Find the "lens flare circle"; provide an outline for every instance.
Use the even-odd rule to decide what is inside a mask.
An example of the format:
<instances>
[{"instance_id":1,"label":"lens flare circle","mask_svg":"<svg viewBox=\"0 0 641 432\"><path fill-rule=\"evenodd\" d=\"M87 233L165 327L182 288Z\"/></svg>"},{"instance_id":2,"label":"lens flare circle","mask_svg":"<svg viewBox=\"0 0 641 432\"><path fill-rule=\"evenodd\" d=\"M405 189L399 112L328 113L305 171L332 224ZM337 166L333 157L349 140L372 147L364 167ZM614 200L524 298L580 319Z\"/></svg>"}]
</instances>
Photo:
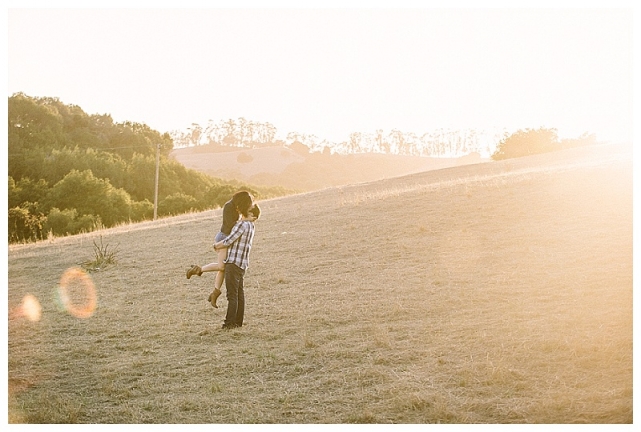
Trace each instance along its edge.
<instances>
[{"instance_id":1,"label":"lens flare circle","mask_svg":"<svg viewBox=\"0 0 641 432\"><path fill-rule=\"evenodd\" d=\"M95 310L97 302L97 297L95 287L91 278L86 272L79 268L73 267L66 270L61 277L58 289L59 298L64 308L73 316L79 318L88 318L92 316Z\"/></svg>"},{"instance_id":2,"label":"lens flare circle","mask_svg":"<svg viewBox=\"0 0 641 432\"><path fill-rule=\"evenodd\" d=\"M28 293L23 299L21 307L22 311L22 315L26 317L30 321L34 322L40 320L42 311L42 307L36 297Z\"/></svg>"},{"instance_id":3,"label":"lens flare circle","mask_svg":"<svg viewBox=\"0 0 641 432\"><path fill-rule=\"evenodd\" d=\"M26 294L23 298L21 303L19 306L11 308L9 311L8 317L10 321L22 318L26 318L30 321L35 322L40 320L42 313L42 308L40 303L34 295L30 294Z\"/></svg>"}]
</instances>

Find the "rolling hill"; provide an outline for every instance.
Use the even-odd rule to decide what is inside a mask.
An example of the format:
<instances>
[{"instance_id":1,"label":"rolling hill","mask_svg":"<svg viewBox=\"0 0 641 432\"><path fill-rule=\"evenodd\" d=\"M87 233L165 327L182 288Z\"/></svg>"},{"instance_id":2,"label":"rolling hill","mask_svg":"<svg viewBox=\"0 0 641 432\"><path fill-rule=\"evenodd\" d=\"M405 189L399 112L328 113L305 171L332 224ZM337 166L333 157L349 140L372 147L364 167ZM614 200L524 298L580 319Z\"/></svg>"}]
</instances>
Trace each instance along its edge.
<instances>
[{"instance_id":1,"label":"rolling hill","mask_svg":"<svg viewBox=\"0 0 641 432\"><path fill-rule=\"evenodd\" d=\"M250 149L246 148L240 149L208 145L182 148L173 150L170 156L187 167L212 176L228 180L232 179L262 186L279 186L300 191L318 190L323 188L378 180L431 170L485 161L477 154L456 158L431 158L369 153L365 154L339 155L331 155L300 153L283 146Z\"/></svg>"},{"instance_id":2,"label":"rolling hill","mask_svg":"<svg viewBox=\"0 0 641 432\"><path fill-rule=\"evenodd\" d=\"M32 244L8 247L8 410L10 423L255 423L322 424L351 423L414 424L437 423L584 424L633 423L632 195L632 148L602 145L509 160L426 171L405 176L331 188L263 201L245 282L247 303L244 327L230 331L220 330L226 305L223 293L216 310L205 301L214 281L211 274L186 280L185 271L191 263L204 264L214 259L211 244L221 220L220 210L180 216ZM63 292L75 306L86 304L86 291L94 287L98 301L89 318L76 317L60 296L61 275L93 257L97 239L115 248L118 263L87 274Z\"/></svg>"}]
</instances>

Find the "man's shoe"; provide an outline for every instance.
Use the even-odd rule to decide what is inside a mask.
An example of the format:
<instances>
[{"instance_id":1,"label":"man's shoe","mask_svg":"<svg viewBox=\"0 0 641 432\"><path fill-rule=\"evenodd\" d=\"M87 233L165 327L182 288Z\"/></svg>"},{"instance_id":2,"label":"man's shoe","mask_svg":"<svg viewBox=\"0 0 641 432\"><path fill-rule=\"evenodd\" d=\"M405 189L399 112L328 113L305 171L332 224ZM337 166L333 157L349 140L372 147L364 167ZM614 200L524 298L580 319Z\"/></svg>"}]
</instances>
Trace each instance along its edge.
<instances>
[{"instance_id":1,"label":"man's shoe","mask_svg":"<svg viewBox=\"0 0 641 432\"><path fill-rule=\"evenodd\" d=\"M187 271L186 275L187 279L191 279L189 278L194 275L201 276L202 274L202 270L200 266L196 265L192 265L190 269Z\"/></svg>"},{"instance_id":2,"label":"man's shoe","mask_svg":"<svg viewBox=\"0 0 641 432\"><path fill-rule=\"evenodd\" d=\"M216 288L215 288L213 292L209 295L208 300L214 308L218 308L217 303L216 305L217 299L221 294L222 293L220 289Z\"/></svg>"}]
</instances>

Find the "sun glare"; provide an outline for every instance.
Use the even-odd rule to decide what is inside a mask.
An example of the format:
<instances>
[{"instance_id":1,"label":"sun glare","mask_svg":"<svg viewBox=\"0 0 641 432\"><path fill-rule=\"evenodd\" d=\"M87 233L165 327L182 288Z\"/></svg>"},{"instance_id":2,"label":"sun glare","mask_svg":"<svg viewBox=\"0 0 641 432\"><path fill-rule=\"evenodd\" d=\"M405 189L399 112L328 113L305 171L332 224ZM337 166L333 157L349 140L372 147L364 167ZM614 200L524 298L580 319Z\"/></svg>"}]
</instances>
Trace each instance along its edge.
<instances>
[{"instance_id":1,"label":"sun glare","mask_svg":"<svg viewBox=\"0 0 641 432\"><path fill-rule=\"evenodd\" d=\"M22 314L29 320L34 322L40 320L41 316L42 308L39 302L34 295L28 294L23 299L22 306Z\"/></svg>"},{"instance_id":2,"label":"sun glare","mask_svg":"<svg viewBox=\"0 0 641 432\"><path fill-rule=\"evenodd\" d=\"M31 294L24 295L24 297L20 306L14 308L10 311L9 315L9 319L12 320L24 317L33 322L39 321L41 317L42 308L39 302L36 297Z\"/></svg>"},{"instance_id":3,"label":"sun glare","mask_svg":"<svg viewBox=\"0 0 641 432\"><path fill-rule=\"evenodd\" d=\"M20 306L11 309L9 313L9 319L12 320L24 317L33 322L39 321L41 317L42 308L39 302L36 297L31 294L28 294L24 296Z\"/></svg>"}]
</instances>

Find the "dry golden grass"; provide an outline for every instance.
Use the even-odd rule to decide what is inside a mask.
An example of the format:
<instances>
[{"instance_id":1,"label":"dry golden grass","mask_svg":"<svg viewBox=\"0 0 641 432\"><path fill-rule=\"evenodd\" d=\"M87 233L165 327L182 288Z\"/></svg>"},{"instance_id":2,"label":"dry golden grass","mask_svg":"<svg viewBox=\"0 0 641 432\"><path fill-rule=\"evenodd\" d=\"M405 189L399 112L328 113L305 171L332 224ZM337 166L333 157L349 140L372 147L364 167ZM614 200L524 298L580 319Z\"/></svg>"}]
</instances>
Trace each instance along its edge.
<instances>
[{"instance_id":1,"label":"dry golden grass","mask_svg":"<svg viewBox=\"0 0 641 432\"><path fill-rule=\"evenodd\" d=\"M220 330L227 302L222 296L217 310L205 301L213 282L212 273L186 280L185 271L190 263L207 263L214 257L210 246L221 219L218 210L8 249L9 290L8 361L9 423L632 423L632 165L630 148L597 147L493 163L478 164L265 201L246 278L247 307L245 327L231 331ZM90 274L98 294L97 307L90 319L75 318L62 308L56 293L63 272L93 256L93 239L118 247L118 263ZM36 297L43 308L39 319L18 315L20 304L28 293Z\"/></svg>"}]
</instances>

